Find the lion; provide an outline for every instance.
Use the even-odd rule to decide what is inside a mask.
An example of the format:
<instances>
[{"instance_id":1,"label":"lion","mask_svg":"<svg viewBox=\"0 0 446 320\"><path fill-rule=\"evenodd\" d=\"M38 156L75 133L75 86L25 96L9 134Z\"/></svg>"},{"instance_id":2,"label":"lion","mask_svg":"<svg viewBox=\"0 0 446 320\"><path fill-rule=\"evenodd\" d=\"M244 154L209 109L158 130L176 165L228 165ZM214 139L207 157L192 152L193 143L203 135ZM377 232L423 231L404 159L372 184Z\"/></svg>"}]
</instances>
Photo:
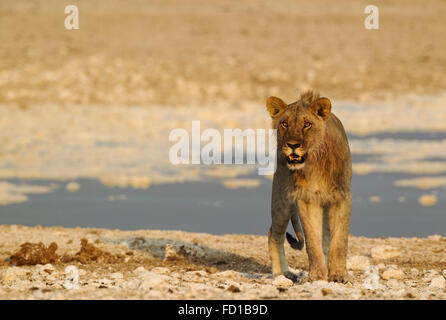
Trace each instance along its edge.
<instances>
[{"instance_id":1,"label":"lion","mask_svg":"<svg viewBox=\"0 0 446 320\"><path fill-rule=\"evenodd\" d=\"M272 223L268 233L268 244L273 276L284 275L290 278L295 278L288 268L284 251L284 242L285 234L292 248L302 250L305 242L309 263L309 281L324 280L343 283L348 282L346 265L351 209L351 193L350 188L352 171L350 150L346 133L340 120L332 113L330 100L310 91L302 94L298 101L288 105L278 97L268 97L266 105L272 120L272 127L277 130L277 167L273 177L271 212ZM297 235L297 239L285 231L290 220Z\"/></svg>"}]
</instances>

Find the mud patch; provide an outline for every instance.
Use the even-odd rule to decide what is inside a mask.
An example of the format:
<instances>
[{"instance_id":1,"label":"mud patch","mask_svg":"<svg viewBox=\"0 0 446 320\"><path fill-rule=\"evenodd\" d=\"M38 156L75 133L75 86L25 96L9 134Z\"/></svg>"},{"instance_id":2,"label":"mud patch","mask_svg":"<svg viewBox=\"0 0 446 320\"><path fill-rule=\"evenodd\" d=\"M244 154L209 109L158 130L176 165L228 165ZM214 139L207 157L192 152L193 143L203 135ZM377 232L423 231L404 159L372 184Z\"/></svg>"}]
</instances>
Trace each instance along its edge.
<instances>
[{"instance_id":1,"label":"mud patch","mask_svg":"<svg viewBox=\"0 0 446 320\"><path fill-rule=\"evenodd\" d=\"M119 254L113 254L98 248L92 244L86 239L82 237L81 242L81 248L76 254L72 255L66 253L61 256L56 253L58 246L54 241L47 247L42 242L36 243L31 243L27 242L20 245L20 249L5 260L6 264L17 266L35 265L39 264L44 265L49 263L53 264L78 262L82 264L96 263L109 264L122 263L126 256Z\"/></svg>"},{"instance_id":2,"label":"mud patch","mask_svg":"<svg viewBox=\"0 0 446 320\"><path fill-rule=\"evenodd\" d=\"M59 257L56 253L58 246L54 241L47 248L42 242L36 243L31 243L27 242L20 245L20 249L15 253L7 260L10 264L18 266L33 265L40 264L44 265L50 263L54 263L58 261Z\"/></svg>"},{"instance_id":3,"label":"mud patch","mask_svg":"<svg viewBox=\"0 0 446 320\"><path fill-rule=\"evenodd\" d=\"M83 238L81 241L81 247L79 251L74 255L65 254L61 259L61 262L68 263L74 262L78 262L83 264L94 263L99 263L112 264L122 262L125 257L123 255L117 254L115 255L108 252L100 249L94 246L93 244L89 243L87 239Z\"/></svg>"}]
</instances>

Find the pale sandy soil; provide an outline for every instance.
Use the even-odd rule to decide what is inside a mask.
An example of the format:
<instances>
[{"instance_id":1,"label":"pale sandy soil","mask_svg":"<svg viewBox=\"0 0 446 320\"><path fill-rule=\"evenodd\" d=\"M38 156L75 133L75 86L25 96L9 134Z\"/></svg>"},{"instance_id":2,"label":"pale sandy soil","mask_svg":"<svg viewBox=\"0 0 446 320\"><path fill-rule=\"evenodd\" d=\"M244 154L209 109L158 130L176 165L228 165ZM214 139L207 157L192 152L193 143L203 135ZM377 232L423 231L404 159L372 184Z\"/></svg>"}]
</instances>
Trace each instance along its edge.
<instances>
[{"instance_id":1,"label":"pale sandy soil","mask_svg":"<svg viewBox=\"0 0 446 320\"><path fill-rule=\"evenodd\" d=\"M412 238L386 238L372 239L350 236L349 263L351 283L344 285L320 281L312 283L306 282L307 259L305 252L295 251L286 244L286 252L289 264L299 276L300 282L294 284L284 279L271 277L267 249L267 240L265 236L242 235L229 235L217 236L209 234L150 230L127 231L96 229L49 227L0 226L0 260L5 260L15 253L23 242L37 243L41 241L48 247L52 241L57 244L56 256L73 255L80 250L80 241L83 237L96 247L91 255L77 261L60 262L58 258L49 264L11 267L7 261L0 268L0 298L5 299L233 299L445 299L446 254L444 250L446 237L432 236L424 239ZM72 264L78 269L79 281L66 280L74 275L64 269ZM367 269L374 265L379 276L372 282ZM78 289L71 289L74 284L78 284Z\"/></svg>"},{"instance_id":2,"label":"pale sandy soil","mask_svg":"<svg viewBox=\"0 0 446 320\"><path fill-rule=\"evenodd\" d=\"M0 102L17 105L23 108L41 102L96 104L146 105L150 104L179 105L194 103L214 103L221 100L235 104L242 100L248 100L263 104L267 96L275 94L289 100L294 99L296 91L314 87L333 99L352 99L360 101L379 101L406 93L433 94L441 92L446 86L446 44L444 33L446 26L446 2L439 0L408 0L403 3L397 0L382 1L378 5L380 13L380 30L366 30L364 26L366 1L339 0L335 2L328 0L307 1L229 0L135 0L123 2L117 0L75 1L80 13L80 30L69 31L64 28L64 8L66 3L55 0L35 1L19 0L15 1L0 0L0 37L2 44L0 55Z\"/></svg>"}]
</instances>

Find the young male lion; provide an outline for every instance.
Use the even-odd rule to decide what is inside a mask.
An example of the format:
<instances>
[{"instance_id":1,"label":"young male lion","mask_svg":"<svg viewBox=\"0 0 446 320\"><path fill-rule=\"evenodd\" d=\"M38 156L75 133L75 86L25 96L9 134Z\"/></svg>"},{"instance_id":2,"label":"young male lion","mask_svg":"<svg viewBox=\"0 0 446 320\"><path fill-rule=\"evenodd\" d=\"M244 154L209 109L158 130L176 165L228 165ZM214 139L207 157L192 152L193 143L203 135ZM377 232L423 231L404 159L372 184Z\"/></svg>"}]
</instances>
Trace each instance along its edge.
<instances>
[{"instance_id":1,"label":"young male lion","mask_svg":"<svg viewBox=\"0 0 446 320\"><path fill-rule=\"evenodd\" d=\"M339 119L332 113L330 100L309 91L301 95L300 100L288 105L277 97L267 98L267 108L272 118L273 128L277 129L277 168L273 179L272 202L272 225L268 233L269 252L272 262L272 271L274 276L282 274L289 277L294 277L289 271L284 252L284 241L286 229L290 218L298 240L287 233L287 240L294 249L303 249L304 239L299 223L299 219L303 228L309 262L309 281L326 280L343 283L347 281L346 260L351 207L350 185L351 181L351 159L347 136Z\"/></svg>"}]
</instances>

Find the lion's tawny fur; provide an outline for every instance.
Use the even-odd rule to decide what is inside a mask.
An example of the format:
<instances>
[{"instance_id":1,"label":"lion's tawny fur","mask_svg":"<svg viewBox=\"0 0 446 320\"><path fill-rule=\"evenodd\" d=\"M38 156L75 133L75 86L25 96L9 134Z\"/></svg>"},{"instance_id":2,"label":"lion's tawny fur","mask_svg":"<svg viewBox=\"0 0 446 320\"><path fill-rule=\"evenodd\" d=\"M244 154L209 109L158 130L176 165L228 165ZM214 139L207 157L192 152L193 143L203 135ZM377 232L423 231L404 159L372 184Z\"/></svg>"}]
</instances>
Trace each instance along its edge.
<instances>
[{"instance_id":1,"label":"lion's tawny fur","mask_svg":"<svg viewBox=\"0 0 446 320\"><path fill-rule=\"evenodd\" d=\"M273 128L277 129L277 167L273 181L272 208L272 225L269 232L269 247L274 275L282 274L290 275L283 250L284 234L289 221L291 220L300 242L304 240L299 225L296 221L298 216L304 230L307 251L309 259L309 267L310 279L315 280L323 279L344 282L346 281L346 258L351 206L350 182L351 178L351 157L347 137L341 122L331 111L331 102L326 98L322 98L311 90L302 94L299 100L288 105L279 98L270 97L267 102L267 108L272 118Z\"/></svg>"}]
</instances>

